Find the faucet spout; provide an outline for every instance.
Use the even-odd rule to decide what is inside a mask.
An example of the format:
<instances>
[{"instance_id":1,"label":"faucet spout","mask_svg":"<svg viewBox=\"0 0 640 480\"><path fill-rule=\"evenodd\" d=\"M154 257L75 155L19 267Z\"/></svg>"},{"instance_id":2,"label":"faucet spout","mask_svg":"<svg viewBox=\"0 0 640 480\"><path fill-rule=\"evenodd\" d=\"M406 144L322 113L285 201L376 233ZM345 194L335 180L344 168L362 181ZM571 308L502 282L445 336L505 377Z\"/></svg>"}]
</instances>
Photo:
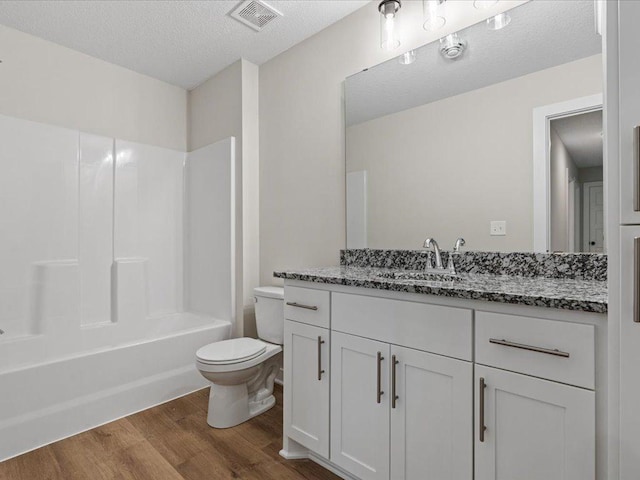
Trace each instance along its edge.
<instances>
[{"instance_id":1,"label":"faucet spout","mask_svg":"<svg viewBox=\"0 0 640 480\"><path fill-rule=\"evenodd\" d=\"M435 268L440 270L444 268L443 267L441 252L438 243L432 238L427 238L424 243L424 248L429 248L433 247L435 256Z\"/></svg>"}]
</instances>

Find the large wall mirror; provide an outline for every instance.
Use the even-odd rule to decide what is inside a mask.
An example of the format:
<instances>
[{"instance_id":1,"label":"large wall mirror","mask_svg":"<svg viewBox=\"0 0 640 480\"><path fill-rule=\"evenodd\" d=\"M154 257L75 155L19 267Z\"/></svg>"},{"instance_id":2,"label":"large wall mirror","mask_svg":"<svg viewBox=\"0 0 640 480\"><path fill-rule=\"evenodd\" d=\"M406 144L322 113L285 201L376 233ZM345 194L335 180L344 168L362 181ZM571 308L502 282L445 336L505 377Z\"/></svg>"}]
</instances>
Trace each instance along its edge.
<instances>
[{"instance_id":1,"label":"large wall mirror","mask_svg":"<svg viewBox=\"0 0 640 480\"><path fill-rule=\"evenodd\" d=\"M485 21L413 51L416 57L400 56L345 79L346 106L347 248L419 249L427 235L437 238L442 248L451 248L458 237L464 237L469 250L522 251L604 252L604 234L602 105L603 75L600 35L596 34L594 4L591 0L544 1L534 0L508 11L511 21L503 28L494 30ZM445 54L456 54L456 48L463 51L456 59L445 58Z\"/></svg>"}]
</instances>

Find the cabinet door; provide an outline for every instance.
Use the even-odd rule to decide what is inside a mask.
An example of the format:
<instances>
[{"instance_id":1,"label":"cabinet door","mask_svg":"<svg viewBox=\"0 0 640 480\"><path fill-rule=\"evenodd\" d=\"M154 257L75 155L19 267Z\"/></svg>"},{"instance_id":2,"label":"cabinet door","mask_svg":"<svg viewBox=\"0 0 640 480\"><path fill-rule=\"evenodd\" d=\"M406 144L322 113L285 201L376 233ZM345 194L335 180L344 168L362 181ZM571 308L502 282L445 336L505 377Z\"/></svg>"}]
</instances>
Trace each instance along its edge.
<instances>
[{"instance_id":1,"label":"cabinet door","mask_svg":"<svg viewBox=\"0 0 640 480\"><path fill-rule=\"evenodd\" d=\"M636 316L634 305L636 301L640 301L640 295L636 299L637 293L640 288L640 278L635 271L636 256L640 254L635 252L636 238L640 238L640 226L622 226L620 230L620 344L621 358L620 383L620 480L638 479L640 475L640 376L637 369L640 364L640 324Z\"/></svg>"},{"instance_id":2,"label":"cabinet door","mask_svg":"<svg viewBox=\"0 0 640 480\"><path fill-rule=\"evenodd\" d=\"M388 377L390 357L390 344L374 341L355 336L332 332L331 345L331 461L362 480L388 480L389 474L389 389Z\"/></svg>"},{"instance_id":3,"label":"cabinet door","mask_svg":"<svg viewBox=\"0 0 640 480\"><path fill-rule=\"evenodd\" d=\"M638 196L637 189L639 185L638 177L640 173L638 151L634 137L634 127L640 125L640 72L640 58L637 53L640 48L640 34L637 23L640 16L640 2L632 1L619 1L618 5L619 11L619 91L620 99L619 104L620 156L621 223L630 224L640 224L640 212L636 210L635 205Z\"/></svg>"},{"instance_id":4,"label":"cabinet door","mask_svg":"<svg viewBox=\"0 0 640 480\"><path fill-rule=\"evenodd\" d=\"M285 403L284 407L285 435L327 459L329 455L329 351L329 330L292 321L285 321L285 343L284 347L285 365Z\"/></svg>"},{"instance_id":5,"label":"cabinet door","mask_svg":"<svg viewBox=\"0 0 640 480\"><path fill-rule=\"evenodd\" d=\"M471 363L405 348L391 346L391 378L392 396L395 378L396 402L391 401L391 480L415 480L436 479L471 480L473 475L473 368Z\"/></svg>"},{"instance_id":6,"label":"cabinet door","mask_svg":"<svg viewBox=\"0 0 640 480\"><path fill-rule=\"evenodd\" d=\"M475 376L476 427L475 432L475 480L586 480L595 478L595 395L592 391L487 367L477 365ZM481 424L485 426L484 439L480 440ZM482 381L486 388L480 387Z\"/></svg>"}]
</instances>

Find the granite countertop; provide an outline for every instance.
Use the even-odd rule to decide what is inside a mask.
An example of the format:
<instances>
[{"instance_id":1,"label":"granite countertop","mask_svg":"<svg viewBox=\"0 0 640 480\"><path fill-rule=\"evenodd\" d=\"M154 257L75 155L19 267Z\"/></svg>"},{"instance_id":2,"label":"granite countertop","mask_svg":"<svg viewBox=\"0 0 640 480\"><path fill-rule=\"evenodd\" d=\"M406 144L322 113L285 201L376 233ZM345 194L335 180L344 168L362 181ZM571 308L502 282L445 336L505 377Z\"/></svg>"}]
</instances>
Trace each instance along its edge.
<instances>
[{"instance_id":1,"label":"granite countertop","mask_svg":"<svg viewBox=\"0 0 640 480\"><path fill-rule=\"evenodd\" d=\"M468 273L460 273L456 281L434 281L385 278L380 275L390 275L400 270L357 266L343 266L280 271L273 272L276 278L377 289L402 292L428 294L449 297L570 310L600 313L606 313L608 308L607 282L600 280L557 278Z\"/></svg>"}]
</instances>

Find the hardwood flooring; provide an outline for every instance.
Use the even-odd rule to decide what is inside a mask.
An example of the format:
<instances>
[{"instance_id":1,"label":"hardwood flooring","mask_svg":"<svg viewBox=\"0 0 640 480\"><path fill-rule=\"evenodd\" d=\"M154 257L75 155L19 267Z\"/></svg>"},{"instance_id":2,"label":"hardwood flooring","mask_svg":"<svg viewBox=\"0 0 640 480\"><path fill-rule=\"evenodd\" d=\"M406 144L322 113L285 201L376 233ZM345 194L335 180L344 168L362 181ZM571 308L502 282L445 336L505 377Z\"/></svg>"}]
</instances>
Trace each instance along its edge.
<instances>
[{"instance_id":1,"label":"hardwood flooring","mask_svg":"<svg viewBox=\"0 0 640 480\"><path fill-rule=\"evenodd\" d=\"M230 479L291 480L296 479L331 480L340 478L309 460L286 461L278 453L282 444L282 389L276 385L277 404L269 411L237 427L222 430L209 427L206 422L208 389L203 390L41 448L0 464L0 480L187 480L223 480Z\"/></svg>"}]
</instances>

